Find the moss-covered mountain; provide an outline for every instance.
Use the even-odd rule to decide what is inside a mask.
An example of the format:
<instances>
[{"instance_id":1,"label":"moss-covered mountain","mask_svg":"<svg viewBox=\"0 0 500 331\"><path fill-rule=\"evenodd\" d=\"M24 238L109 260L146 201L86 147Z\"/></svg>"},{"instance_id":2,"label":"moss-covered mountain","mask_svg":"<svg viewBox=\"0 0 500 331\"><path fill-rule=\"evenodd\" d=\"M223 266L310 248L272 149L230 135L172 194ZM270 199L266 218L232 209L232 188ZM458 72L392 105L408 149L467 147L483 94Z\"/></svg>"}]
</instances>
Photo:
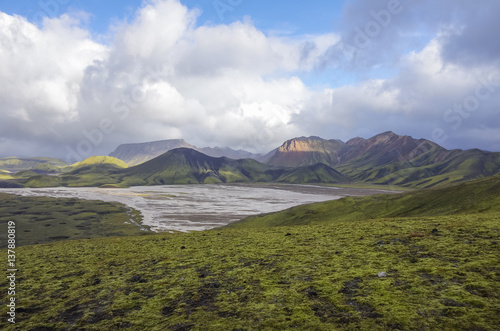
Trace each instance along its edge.
<instances>
[{"instance_id":1,"label":"moss-covered mountain","mask_svg":"<svg viewBox=\"0 0 500 331\"><path fill-rule=\"evenodd\" d=\"M428 140L396 135L390 131L368 139L354 138L345 143L339 140L326 140L316 137L291 139L265 158L267 164L262 164L253 159L242 159L236 160L225 157L214 157L198 152L194 147L173 149L153 159L126 170L126 164L113 157L93 157L72 166L60 166L50 163L36 163L32 169L17 174L7 173L0 173L0 187L9 187L19 185L38 187L47 186L89 186L112 185L124 186L137 185L248 182L325 183L363 183L379 185L392 185L411 188L421 188L440 187L453 183L495 175L500 172L500 153L487 152L476 149L470 150L448 150ZM142 162L163 150L173 146L186 145L181 139L143 144L123 145L114 154L135 163ZM220 149L209 149L211 153L226 153ZM242 155L243 151L233 151L235 155Z\"/></svg>"},{"instance_id":2,"label":"moss-covered mountain","mask_svg":"<svg viewBox=\"0 0 500 331\"><path fill-rule=\"evenodd\" d=\"M18 272L16 281L18 301L15 326L1 318L0 328L7 330L119 330L350 330L497 330L500 323L500 220L497 178L462 184L446 190L424 191L401 195L342 200L339 205L317 204L288 210L288 222L281 213L274 214L285 222L280 224L269 222L254 228L250 221L240 223L238 228L223 228L193 233L90 239L21 247L16 250ZM8 299L6 291L0 291L0 304L5 305ZM6 288L9 280L3 277L0 287Z\"/></svg>"},{"instance_id":3,"label":"moss-covered mountain","mask_svg":"<svg viewBox=\"0 0 500 331\"><path fill-rule=\"evenodd\" d=\"M117 158L108 156L92 156L80 162L76 163L71 166L71 170L80 169L86 167L98 167L104 165L108 165L112 166L116 168L127 168L130 166L123 161Z\"/></svg>"},{"instance_id":4,"label":"moss-covered mountain","mask_svg":"<svg viewBox=\"0 0 500 331\"><path fill-rule=\"evenodd\" d=\"M41 171L36 168L29 170L20 171L14 174L10 174L2 180L0 180L0 187L47 187L70 186L97 186L104 185L110 182L109 176L117 171L129 167L126 163L116 158L105 156L93 156L72 165L60 166L54 166L53 171ZM114 178L110 180L114 183Z\"/></svg>"},{"instance_id":5,"label":"moss-covered mountain","mask_svg":"<svg viewBox=\"0 0 500 331\"><path fill-rule=\"evenodd\" d=\"M189 148L180 148L168 152L152 160L133 167L125 168L125 164L120 160L109 157L94 157L72 166L70 170L57 176L40 174L29 171L15 174L13 179L6 182L32 187L67 186L92 186L123 187L143 185L194 184L247 182L275 182L298 183L339 183L348 182L347 178L335 170L325 165L321 164L296 168L284 168L268 166L251 159L232 160L224 157L218 158L211 157Z\"/></svg>"},{"instance_id":6,"label":"moss-covered mountain","mask_svg":"<svg viewBox=\"0 0 500 331\"><path fill-rule=\"evenodd\" d=\"M67 166L68 164L62 160L53 158L43 157L26 158L14 157L7 157L3 158L0 158L0 170L5 170L11 172L11 173L25 170L36 169L44 170Z\"/></svg>"},{"instance_id":7,"label":"moss-covered mountain","mask_svg":"<svg viewBox=\"0 0 500 331\"><path fill-rule=\"evenodd\" d=\"M354 138L345 143L338 140L325 140L316 137L306 138L298 138L286 141L266 163L273 165L294 167L322 163L330 166L355 182L362 182L383 185L387 184L408 187L425 188L490 176L500 172L500 153L487 152L476 149L472 150L448 150L426 139L417 139L407 136L401 136L388 131L368 139Z\"/></svg>"},{"instance_id":8,"label":"moss-covered mountain","mask_svg":"<svg viewBox=\"0 0 500 331\"><path fill-rule=\"evenodd\" d=\"M233 160L224 157L220 158L214 158L190 149L178 149L167 153L155 159L124 171L126 178L140 178L146 184L178 184L211 183L252 182L277 182L300 183L335 183L345 181L345 177L327 166L312 166L300 168L274 168L250 159Z\"/></svg>"}]
</instances>

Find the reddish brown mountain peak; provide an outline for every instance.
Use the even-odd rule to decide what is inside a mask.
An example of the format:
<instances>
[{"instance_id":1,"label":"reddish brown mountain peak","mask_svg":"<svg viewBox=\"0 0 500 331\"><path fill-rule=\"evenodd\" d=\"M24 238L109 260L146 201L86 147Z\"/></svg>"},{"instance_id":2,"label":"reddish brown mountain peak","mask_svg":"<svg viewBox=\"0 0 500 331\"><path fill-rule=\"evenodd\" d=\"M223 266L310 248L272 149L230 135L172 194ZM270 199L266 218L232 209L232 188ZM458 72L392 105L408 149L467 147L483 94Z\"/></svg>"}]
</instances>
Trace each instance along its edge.
<instances>
[{"instance_id":1,"label":"reddish brown mountain peak","mask_svg":"<svg viewBox=\"0 0 500 331\"><path fill-rule=\"evenodd\" d=\"M278 150L281 152L298 152L311 151L311 146L307 140L303 139L294 139L286 141L282 146L280 146Z\"/></svg>"}]
</instances>

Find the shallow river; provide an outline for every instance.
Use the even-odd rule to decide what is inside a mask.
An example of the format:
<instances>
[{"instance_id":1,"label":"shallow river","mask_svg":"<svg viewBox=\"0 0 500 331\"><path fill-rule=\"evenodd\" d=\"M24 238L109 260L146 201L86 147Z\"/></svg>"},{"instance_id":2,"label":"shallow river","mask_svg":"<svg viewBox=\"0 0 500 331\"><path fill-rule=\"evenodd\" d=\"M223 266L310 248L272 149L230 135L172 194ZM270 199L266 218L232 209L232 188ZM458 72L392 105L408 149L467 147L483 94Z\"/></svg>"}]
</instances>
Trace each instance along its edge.
<instances>
[{"instance_id":1,"label":"shallow river","mask_svg":"<svg viewBox=\"0 0 500 331\"><path fill-rule=\"evenodd\" d=\"M278 211L302 204L338 199L345 196L368 195L391 192L392 191L328 187L323 186L268 184L218 184L214 185L179 185L136 187L122 189L78 188L0 189L0 192L29 196L74 197L83 199L119 202L141 211L143 218L143 224L150 226L154 231L180 231L203 230L221 226L248 216Z\"/></svg>"}]
</instances>

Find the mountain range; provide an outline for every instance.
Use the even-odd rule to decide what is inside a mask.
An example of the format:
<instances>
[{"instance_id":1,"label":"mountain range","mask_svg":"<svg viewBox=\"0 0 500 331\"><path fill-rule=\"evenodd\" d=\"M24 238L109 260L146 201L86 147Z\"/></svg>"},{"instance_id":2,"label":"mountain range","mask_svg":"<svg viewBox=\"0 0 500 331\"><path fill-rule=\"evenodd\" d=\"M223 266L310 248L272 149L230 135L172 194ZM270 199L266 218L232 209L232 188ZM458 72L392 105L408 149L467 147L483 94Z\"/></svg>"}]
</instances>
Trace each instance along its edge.
<instances>
[{"instance_id":1,"label":"mountain range","mask_svg":"<svg viewBox=\"0 0 500 331\"><path fill-rule=\"evenodd\" d=\"M409 136L403 136L390 132L385 132L368 139L354 138L345 143L338 140L326 140L316 137L292 139L284 143L266 163L278 166L301 166L314 164L320 162L332 167L355 182L367 182L375 184L388 184L422 188L431 187L444 183L449 183L490 176L500 172L500 153L487 152L476 149L470 150L448 150L431 141L424 139L415 139Z\"/></svg>"},{"instance_id":2,"label":"mountain range","mask_svg":"<svg viewBox=\"0 0 500 331\"><path fill-rule=\"evenodd\" d=\"M384 132L368 139L354 138L346 142L339 140L327 140L317 137L302 137L289 140L265 156L227 148L206 148L200 149L181 140L169 140L138 144L121 145L108 157L93 157L73 165L62 165L53 159L34 162L31 170L14 173L0 173L0 186L22 185L39 187L46 186L114 186L122 187L138 185L256 182L317 183L337 184L342 183L363 183L418 188L429 188L494 175L500 172L500 153L477 150L448 150L431 141L398 135L392 132Z\"/></svg>"},{"instance_id":3,"label":"mountain range","mask_svg":"<svg viewBox=\"0 0 500 331\"><path fill-rule=\"evenodd\" d=\"M127 144L123 144L117 147L109 156L118 158L124 161L131 166L137 165L153 159L171 150L179 148L187 148L192 149L209 156L214 157L225 157L233 159L242 159L249 158L263 161L262 158L266 156L261 154L256 154L242 150L235 150L228 147L209 147L199 148L186 142L182 139L173 139L169 140L166 140L142 143Z\"/></svg>"}]
</instances>

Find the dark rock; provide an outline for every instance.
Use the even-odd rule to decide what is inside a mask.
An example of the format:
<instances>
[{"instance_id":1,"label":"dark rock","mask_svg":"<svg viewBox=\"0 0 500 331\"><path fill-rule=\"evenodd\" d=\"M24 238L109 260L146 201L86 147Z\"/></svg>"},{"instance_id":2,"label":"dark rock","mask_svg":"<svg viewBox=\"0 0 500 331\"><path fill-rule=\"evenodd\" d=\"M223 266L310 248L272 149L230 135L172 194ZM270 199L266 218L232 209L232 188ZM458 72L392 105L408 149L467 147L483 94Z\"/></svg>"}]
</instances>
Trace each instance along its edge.
<instances>
[{"instance_id":1,"label":"dark rock","mask_svg":"<svg viewBox=\"0 0 500 331\"><path fill-rule=\"evenodd\" d=\"M318 293L315 291L310 289L309 291L308 289L308 293L307 291L309 297L313 297L318 296Z\"/></svg>"},{"instance_id":2,"label":"dark rock","mask_svg":"<svg viewBox=\"0 0 500 331\"><path fill-rule=\"evenodd\" d=\"M445 298L442 302L443 305L450 307L466 307L467 305L463 303L455 301L455 300L449 298Z\"/></svg>"},{"instance_id":3,"label":"dark rock","mask_svg":"<svg viewBox=\"0 0 500 331\"><path fill-rule=\"evenodd\" d=\"M135 275L130 278L131 283L132 282L145 283L148 282L139 275Z\"/></svg>"},{"instance_id":4,"label":"dark rock","mask_svg":"<svg viewBox=\"0 0 500 331\"><path fill-rule=\"evenodd\" d=\"M164 307L161 312L163 316L169 316L173 315L173 314L175 311L175 307L171 307L167 306L168 307Z\"/></svg>"}]
</instances>

